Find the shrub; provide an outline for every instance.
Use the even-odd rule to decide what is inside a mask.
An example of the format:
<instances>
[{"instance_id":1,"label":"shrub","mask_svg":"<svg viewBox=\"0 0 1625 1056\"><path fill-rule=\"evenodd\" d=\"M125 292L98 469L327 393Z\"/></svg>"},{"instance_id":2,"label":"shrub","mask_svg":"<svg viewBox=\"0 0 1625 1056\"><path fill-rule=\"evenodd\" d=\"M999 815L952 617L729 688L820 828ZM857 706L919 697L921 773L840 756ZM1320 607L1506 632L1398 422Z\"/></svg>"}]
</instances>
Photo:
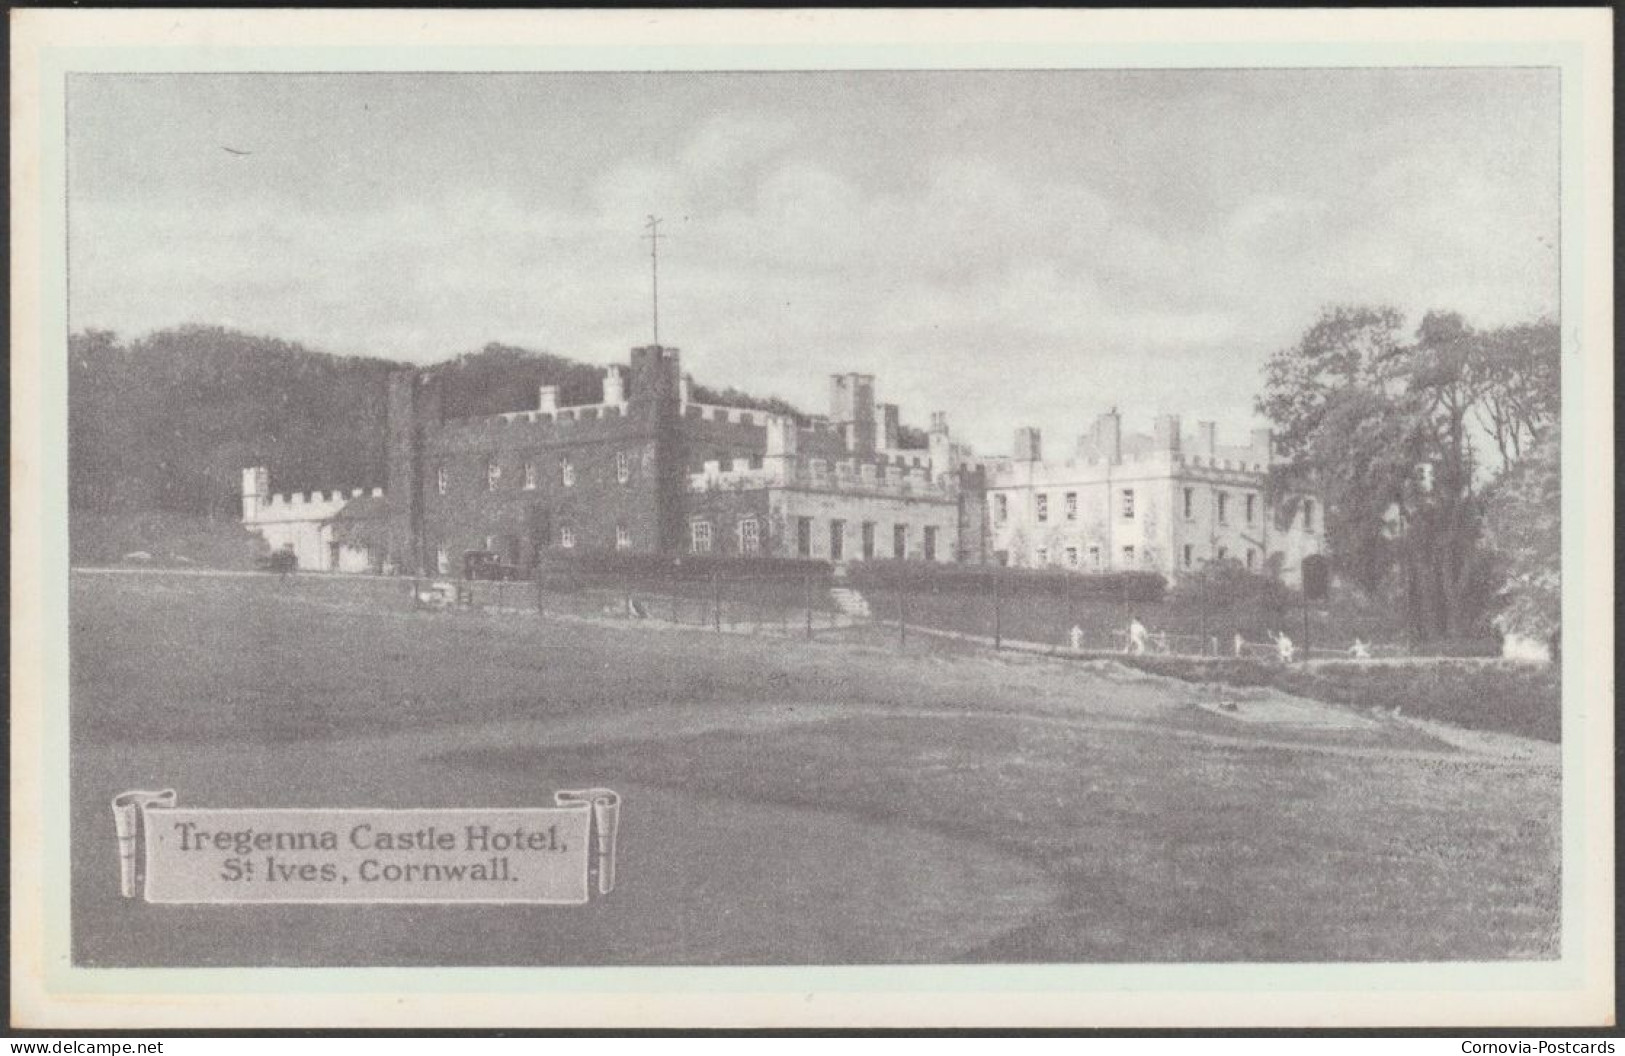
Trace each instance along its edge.
<instances>
[{"instance_id":1,"label":"shrub","mask_svg":"<svg viewBox=\"0 0 1625 1056\"><path fill-rule=\"evenodd\" d=\"M890 586L905 577L911 588L939 592L962 592L990 596L996 589L1007 597L1036 596L1085 599L1096 598L1120 601L1156 602L1162 599L1166 591L1166 579L1155 572L1122 572L1083 574L1059 570L1021 569L941 564L934 562L883 560L851 565L848 575L853 584L861 588Z\"/></svg>"},{"instance_id":2,"label":"shrub","mask_svg":"<svg viewBox=\"0 0 1625 1056\"><path fill-rule=\"evenodd\" d=\"M1195 682L1212 682L1241 687L1270 686L1295 695L1359 708L1402 709L1403 714L1446 722L1463 727L1512 733L1554 742L1561 737L1561 684L1557 667L1444 660L1397 664L1335 663L1285 665L1238 658L1202 659L1136 656L1123 658L1122 662L1148 672Z\"/></svg>"},{"instance_id":3,"label":"shrub","mask_svg":"<svg viewBox=\"0 0 1625 1056\"><path fill-rule=\"evenodd\" d=\"M636 578L707 579L715 575L725 579L801 578L809 575L821 579L829 576L833 569L827 561L768 557L747 557L707 554L666 555L586 549L572 550L552 549L541 557L540 568L546 574L571 574Z\"/></svg>"}]
</instances>

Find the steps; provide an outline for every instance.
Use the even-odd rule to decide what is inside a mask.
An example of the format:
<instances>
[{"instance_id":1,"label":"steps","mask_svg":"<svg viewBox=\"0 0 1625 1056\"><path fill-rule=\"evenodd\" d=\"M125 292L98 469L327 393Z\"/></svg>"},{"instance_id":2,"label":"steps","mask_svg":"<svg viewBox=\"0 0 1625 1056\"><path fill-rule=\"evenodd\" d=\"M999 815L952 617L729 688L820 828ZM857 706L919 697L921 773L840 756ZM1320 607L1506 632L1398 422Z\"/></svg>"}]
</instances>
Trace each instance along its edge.
<instances>
[{"instance_id":1,"label":"steps","mask_svg":"<svg viewBox=\"0 0 1625 1056\"><path fill-rule=\"evenodd\" d=\"M869 603L859 591L846 587L835 587L830 589L831 598L841 612L856 619L870 619L872 615Z\"/></svg>"}]
</instances>

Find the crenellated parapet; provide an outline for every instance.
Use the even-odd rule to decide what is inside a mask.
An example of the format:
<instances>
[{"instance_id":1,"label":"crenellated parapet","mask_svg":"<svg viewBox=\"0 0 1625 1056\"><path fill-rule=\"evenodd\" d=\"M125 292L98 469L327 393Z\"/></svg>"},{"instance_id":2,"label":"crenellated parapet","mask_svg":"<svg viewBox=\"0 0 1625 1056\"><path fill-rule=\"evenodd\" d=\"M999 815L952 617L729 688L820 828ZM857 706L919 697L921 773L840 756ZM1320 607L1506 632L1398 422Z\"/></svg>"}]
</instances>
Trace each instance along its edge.
<instances>
[{"instance_id":1,"label":"crenellated parapet","mask_svg":"<svg viewBox=\"0 0 1625 1056\"><path fill-rule=\"evenodd\" d=\"M694 492L713 490L750 490L772 488L819 491L864 496L909 497L947 501L957 498L958 482L949 475L934 477L926 467L888 465L882 462L842 459L834 460L812 457L759 459L737 458L725 464L720 460L707 461L701 471L689 474L689 491Z\"/></svg>"}]
</instances>

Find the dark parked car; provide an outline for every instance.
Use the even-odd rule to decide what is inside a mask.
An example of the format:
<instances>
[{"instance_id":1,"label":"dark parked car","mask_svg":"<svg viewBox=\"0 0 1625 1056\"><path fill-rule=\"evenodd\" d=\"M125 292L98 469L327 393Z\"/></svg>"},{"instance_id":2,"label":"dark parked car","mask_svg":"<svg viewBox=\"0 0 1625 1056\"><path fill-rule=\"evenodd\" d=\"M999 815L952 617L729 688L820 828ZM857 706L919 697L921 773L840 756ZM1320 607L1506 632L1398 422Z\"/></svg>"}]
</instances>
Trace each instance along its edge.
<instances>
[{"instance_id":1,"label":"dark parked car","mask_svg":"<svg viewBox=\"0 0 1625 1056\"><path fill-rule=\"evenodd\" d=\"M466 551L464 557L463 578L470 580L505 581L524 579L522 570L516 566L503 562L497 552L482 550Z\"/></svg>"},{"instance_id":2,"label":"dark parked car","mask_svg":"<svg viewBox=\"0 0 1625 1056\"><path fill-rule=\"evenodd\" d=\"M285 576L297 570L298 561L293 549L285 547L266 555L262 555L258 560L258 567L263 571L274 572Z\"/></svg>"}]
</instances>

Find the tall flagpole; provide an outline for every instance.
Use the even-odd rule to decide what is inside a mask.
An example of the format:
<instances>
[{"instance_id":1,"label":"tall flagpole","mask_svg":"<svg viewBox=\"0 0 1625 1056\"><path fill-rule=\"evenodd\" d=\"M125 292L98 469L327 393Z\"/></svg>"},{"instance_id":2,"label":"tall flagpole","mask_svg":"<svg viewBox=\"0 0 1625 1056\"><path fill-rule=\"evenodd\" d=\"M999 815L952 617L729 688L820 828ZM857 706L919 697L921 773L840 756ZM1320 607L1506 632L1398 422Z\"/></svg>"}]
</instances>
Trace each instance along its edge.
<instances>
[{"instance_id":1,"label":"tall flagpole","mask_svg":"<svg viewBox=\"0 0 1625 1056\"><path fill-rule=\"evenodd\" d=\"M651 243L651 274L653 337L654 345L659 348L658 282L658 240L665 236L660 234L658 229L663 220L649 214L645 227L648 233L644 235Z\"/></svg>"}]
</instances>

